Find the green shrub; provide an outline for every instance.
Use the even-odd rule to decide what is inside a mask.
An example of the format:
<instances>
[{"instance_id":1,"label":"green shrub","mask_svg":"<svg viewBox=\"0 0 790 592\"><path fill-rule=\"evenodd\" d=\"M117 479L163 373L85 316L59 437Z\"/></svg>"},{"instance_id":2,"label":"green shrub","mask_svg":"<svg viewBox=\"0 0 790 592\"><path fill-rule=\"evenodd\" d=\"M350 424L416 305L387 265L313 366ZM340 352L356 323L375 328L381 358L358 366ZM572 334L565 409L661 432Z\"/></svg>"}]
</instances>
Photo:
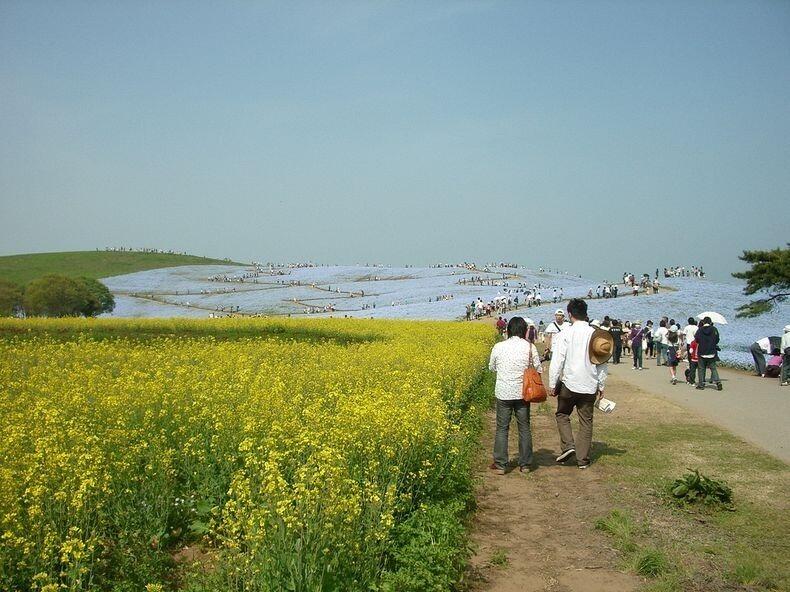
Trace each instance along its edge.
<instances>
[{"instance_id":1,"label":"green shrub","mask_svg":"<svg viewBox=\"0 0 790 592\"><path fill-rule=\"evenodd\" d=\"M709 506L719 506L730 507L732 503L732 491L724 482L701 475L699 471L688 469L689 473L674 481L669 487L669 493L674 500L685 503L703 503Z\"/></svg>"}]
</instances>

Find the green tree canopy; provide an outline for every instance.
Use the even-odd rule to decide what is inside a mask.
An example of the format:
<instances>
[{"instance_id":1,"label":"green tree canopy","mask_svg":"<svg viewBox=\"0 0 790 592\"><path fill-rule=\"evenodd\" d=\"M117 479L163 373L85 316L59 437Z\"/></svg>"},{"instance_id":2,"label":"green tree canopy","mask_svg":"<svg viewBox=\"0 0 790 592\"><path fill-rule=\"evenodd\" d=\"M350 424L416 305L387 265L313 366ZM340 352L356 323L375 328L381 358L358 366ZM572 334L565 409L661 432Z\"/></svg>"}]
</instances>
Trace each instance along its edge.
<instances>
[{"instance_id":1,"label":"green tree canopy","mask_svg":"<svg viewBox=\"0 0 790 592\"><path fill-rule=\"evenodd\" d=\"M25 313L29 316L51 316L55 317L72 316L95 316L103 312L110 312L114 307L114 299L108 289L98 281L88 278L80 278L74 279L57 275L48 275L30 282L27 286L24 293L23 302Z\"/></svg>"},{"instance_id":2,"label":"green tree canopy","mask_svg":"<svg viewBox=\"0 0 790 592\"><path fill-rule=\"evenodd\" d=\"M746 251L738 258L752 265L750 270L742 272L732 273L733 277L746 280L745 295L763 294L764 296L738 307L737 317L754 317L772 310L776 303L784 301L790 294L790 242L784 248L778 248L771 250Z\"/></svg>"},{"instance_id":3,"label":"green tree canopy","mask_svg":"<svg viewBox=\"0 0 790 592\"><path fill-rule=\"evenodd\" d=\"M15 284L5 280L0 280L0 316L10 316L14 314L17 308L22 307L22 301L23 291Z\"/></svg>"},{"instance_id":4,"label":"green tree canopy","mask_svg":"<svg viewBox=\"0 0 790 592\"><path fill-rule=\"evenodd\" d=\"M115 303L113 295L106 286L96 279L84 277L80 277L75 280L87 290L91 297L86 301L82 311L83 316L96 316L103 313L110 312L114 309Z\"/></svg>"}]
</instances>

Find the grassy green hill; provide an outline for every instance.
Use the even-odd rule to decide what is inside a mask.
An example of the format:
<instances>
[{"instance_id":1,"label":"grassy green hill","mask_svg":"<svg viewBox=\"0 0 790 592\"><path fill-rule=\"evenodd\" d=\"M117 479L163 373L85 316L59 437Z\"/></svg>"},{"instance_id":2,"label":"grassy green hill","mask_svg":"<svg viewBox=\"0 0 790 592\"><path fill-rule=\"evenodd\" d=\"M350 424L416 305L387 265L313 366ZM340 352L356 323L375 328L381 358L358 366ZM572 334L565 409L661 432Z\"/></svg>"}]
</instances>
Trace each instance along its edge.
<instances>
[{"instance_id":1,"label":"grassy green hill","mask_svg":"<svg viewBox=\"0 0 790 592\"><path fill-rule=\"evenodd\" d=\"M80 251L68 252L46 253L0 256L0 278L22 285L34 279L49 274L59 274L73 277L82 276L93 278L100 278L160 268L187 265L244 265L236 262L188 255L136 252Z\"/></svg>"}]
</instances>

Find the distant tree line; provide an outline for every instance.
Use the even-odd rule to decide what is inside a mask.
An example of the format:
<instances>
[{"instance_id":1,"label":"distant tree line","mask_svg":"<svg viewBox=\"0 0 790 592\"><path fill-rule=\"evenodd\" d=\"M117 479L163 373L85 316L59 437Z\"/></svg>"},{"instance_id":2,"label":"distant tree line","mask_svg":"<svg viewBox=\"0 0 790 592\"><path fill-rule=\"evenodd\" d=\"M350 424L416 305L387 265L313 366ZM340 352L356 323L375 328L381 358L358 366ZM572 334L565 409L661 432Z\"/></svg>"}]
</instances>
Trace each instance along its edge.
<instances>
[{"instance_id":1,"label":"distant tree line","mask_svg":"<svg viewBox=\"0 0 790 592\"><path fill-rule=\"evenodd\" d=\"M48 275L29 282L24 288L4 280L0 280L0 316L10 316L14 315L60 317L76 316L93 317L113 310L115 305L114 297L108 288L98 280L84 277L72 278L60 275Z\"/></svg>"}]
</instances>

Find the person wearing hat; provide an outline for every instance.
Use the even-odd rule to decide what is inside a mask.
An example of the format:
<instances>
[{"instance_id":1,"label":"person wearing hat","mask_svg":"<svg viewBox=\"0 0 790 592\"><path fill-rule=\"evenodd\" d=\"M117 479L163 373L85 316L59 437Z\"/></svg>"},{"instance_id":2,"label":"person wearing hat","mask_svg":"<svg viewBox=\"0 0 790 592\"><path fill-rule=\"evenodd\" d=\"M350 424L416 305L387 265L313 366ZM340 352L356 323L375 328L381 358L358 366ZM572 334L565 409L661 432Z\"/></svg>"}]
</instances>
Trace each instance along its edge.
<instances>
[{"instance_id":1,"label":"person wearing hat","mask_svg":"<svg viewBox=\"0 0 790 592\"><path fill-rule=\"evenodd\" d=\"M570 327L570 323L566 322L565 317L565 312L561 309L557 309L555 312L555 320L548 325L544 331L545 344L544 357L545 360L550 360L552 353L552 342L556 336L566 328Z\"/></svg>"},{"instance_id":2,"label":"person wearing hat","mask_svg":"<svg viewBox=\"0 0 790 592\"><path fill-rule=\"evenodd\" d=\"M557 399L557 409L555 416L561 442L561 454L556 458L557 462L563 462L575 454L578 467L585 470L590 464L590 451L592 443L593 413L596 400L603 397L607 372L607 362L613 350L614 340L608 331L592 327L587 321L587 304L583 299L575 298L569 301L567 308L572 324L555 337L555 347L550 366L549 379L549 393ZM571 428L570 415L575 407L579 421L579 431L575 439Z\"/></svg>"},{"instance_id":3,"label":"person wearing hat","mask_svg":"<svg viewBox=\"0 0 790 592\"><path fill-rule=\"evenodd\" d=\"M785 325L780 344L780 350L783 356L783 362L781 370L781 385L786 386L790 385L790 325Z\"/></svg>"}]
</instances>

